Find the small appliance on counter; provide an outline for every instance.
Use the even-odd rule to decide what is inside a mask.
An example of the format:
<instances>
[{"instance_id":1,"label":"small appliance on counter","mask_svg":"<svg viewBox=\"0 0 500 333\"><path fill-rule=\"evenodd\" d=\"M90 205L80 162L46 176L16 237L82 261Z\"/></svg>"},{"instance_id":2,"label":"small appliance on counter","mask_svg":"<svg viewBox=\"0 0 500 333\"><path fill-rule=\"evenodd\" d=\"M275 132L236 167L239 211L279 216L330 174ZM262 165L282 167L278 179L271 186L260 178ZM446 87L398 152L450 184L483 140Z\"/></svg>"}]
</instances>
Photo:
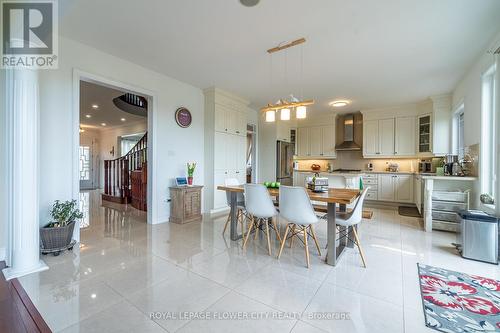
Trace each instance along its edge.
<instances>
[{"instance_id":1,"label":"small appliance on counter","mask_svg":"<svg viewBox=\"0 0 500 333\"><path fill-rule=\"evenodd\" d=\"M444 172L446 176L457 176L461 174L461 170L460 166L458 162L458 155L453 155L449 154L451 155L446 155L444 159L445 164L444 167Z\"/></svg>"},{"instance_id":2,"label":"small appliance on counter","mask_svg":"<svg viewBox=\"0 0 500 333\"><path fill-rule=\"evenodd\" d=\"M419 163L419 173L432 173L432 164L431 160L421 160Z\"/></svg>"},{"instance_id":3,"label":"small appliance on counter","mask_svg":"<svg viewBox=\"0 0 500 333\"><path fill-rule=\"evenodd\" d=\"M328 191L328 178L326 177L321 177L316 176L312 177L307 177L306 180L307 184L307 188L313 191L314 192L324 192Z\"/></svg>"},{"instance_id":4,"label":"small appliance on counter","mask_svg":"<svg viewBox=\"0 0 500 333\"><path fill-rule=\"evenodd\" d=\"M368 171L372 171L374 170L374 166L373 163L369 162L371 163L367 163L367 169Z\"/></svg>"},{"instance_id":5,"label":"small appliance on counter","mask_svg":"<svg viewBox=\"0 0 500 333\"><path fill-rule=\"evenodd\" d=\"M498 231L499 219L493 216L489 215L482 211L472 210L462 210L458 213L460 225L460 232L457 238L458 247L461 251L462 257L469 259L486 262L494 264L498 264L499 248L499 238Z\"/></svg>"},{"instance_id":6,"label":"small appliance on counter","mask_svg":"<svg viewBox=\"0 0 500 333\"><path fill-rule=\"evenodd\" d=\"M399 172L399 164L397 163L392 162L388 164L387 171L392 172Z\"/></svg>"}]
</instances>

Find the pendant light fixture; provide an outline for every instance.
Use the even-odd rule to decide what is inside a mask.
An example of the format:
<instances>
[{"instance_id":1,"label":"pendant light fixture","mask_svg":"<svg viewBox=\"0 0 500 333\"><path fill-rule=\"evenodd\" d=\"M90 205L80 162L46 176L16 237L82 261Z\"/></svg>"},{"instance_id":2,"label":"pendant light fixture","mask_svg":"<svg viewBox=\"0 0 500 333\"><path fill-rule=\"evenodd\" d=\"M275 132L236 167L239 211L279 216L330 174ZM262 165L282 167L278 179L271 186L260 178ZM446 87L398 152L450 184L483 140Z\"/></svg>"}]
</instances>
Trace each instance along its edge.
<instances>
[{"instance_id":1,"label":"pendant light fixture","mask_svg":"<svg viewBox=\"0 0 500 333\"><path fill-rule=\"evenodd\" d=\"M274 122L276 119L276 113L280 111L280 120L287 121L291 119L291 113L292 109L295 109L297 119L305 119L307 115L307 106L314 104L314 100L303 100L303 91L301 91L301 101L290 94L290 100L281 99L275 104L269 104L261 109L261 112L265 112L265 116L266 122ZM306 42L305 38L301 38L284 45L279 45L266 51L270 54L270 84L272 89L272 54L304 43ZM303 84L303 50L301 47L301 62L300 77L301 84ZM285 57L285 75L287 79L287 60Z\"/></svg>"}]
</instances>

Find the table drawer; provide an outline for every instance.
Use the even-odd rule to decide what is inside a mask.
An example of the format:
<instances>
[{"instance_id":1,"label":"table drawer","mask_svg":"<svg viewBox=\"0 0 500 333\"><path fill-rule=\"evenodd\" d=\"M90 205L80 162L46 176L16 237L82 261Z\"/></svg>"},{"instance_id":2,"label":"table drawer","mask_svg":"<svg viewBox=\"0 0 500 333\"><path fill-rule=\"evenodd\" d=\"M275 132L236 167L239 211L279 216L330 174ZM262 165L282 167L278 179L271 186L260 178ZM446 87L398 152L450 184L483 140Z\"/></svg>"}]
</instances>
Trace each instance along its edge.
<instances>
[{"instance_id":1,"label":"table drawer","mask_svg":"<svg viewBox=\"0 0 500 333\"><path fill-rule=\"evenodd\" d=\"M447 201L443 201L433 200L432 205L432 209L435 210L445 211L456 212L463 209L467 209L467 205L466 203Z\"/></svg>"},{"instance_id":2,"label":"table drawer","mask_svg":"<svg viewBox=\"0 0 500 333\"><path fill-rule=\"evenodd\" d=\"M443 221L456 222L457 220L457 214L454 212L445 211L437 210L433 210L432 212L432 216L433 220L439 220Z\"/></svg>"},{"instance_id":3,"label":"table drawer","mask_svg":"<svg viewBox=\"0 0 500 333\"><path fill-rule=\"evenodd\" d=\"M437 191L433 191L432 196L432 200L446 201L463 202L467 202L468 200L468 192L457 192Z\"/></svg>"}]
</instances>

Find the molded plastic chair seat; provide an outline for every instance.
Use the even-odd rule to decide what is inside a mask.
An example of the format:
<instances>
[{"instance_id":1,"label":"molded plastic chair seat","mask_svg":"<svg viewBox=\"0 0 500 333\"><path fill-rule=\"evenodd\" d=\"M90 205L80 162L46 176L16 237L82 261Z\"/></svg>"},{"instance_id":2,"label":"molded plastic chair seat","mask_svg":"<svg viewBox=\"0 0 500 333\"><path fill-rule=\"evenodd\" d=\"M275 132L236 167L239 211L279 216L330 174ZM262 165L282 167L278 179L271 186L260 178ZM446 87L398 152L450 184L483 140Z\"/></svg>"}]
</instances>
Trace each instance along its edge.
<instances>
[{"instance_id":1,"label":"molded plastic chair seat","mask_svg":"<svg viewBox=\"0 0 500 333\"><path fill-rule=\"evenodd\" d=\"M293 244L293 237L295 236L301 240L305 247L307 266L309 269L310 263L308 244L308 239L310 235L314 241L319 254L321 255L319 244L312 226L321 220L315 214L314 209L307 193L304 187L280 186L280 217L281 217L288 221L281 244L278 259L279 259L283 250L286 240L290 238L290 248ZM302 232L303 240L298 237Z\"/></svg>"}]
</instances>

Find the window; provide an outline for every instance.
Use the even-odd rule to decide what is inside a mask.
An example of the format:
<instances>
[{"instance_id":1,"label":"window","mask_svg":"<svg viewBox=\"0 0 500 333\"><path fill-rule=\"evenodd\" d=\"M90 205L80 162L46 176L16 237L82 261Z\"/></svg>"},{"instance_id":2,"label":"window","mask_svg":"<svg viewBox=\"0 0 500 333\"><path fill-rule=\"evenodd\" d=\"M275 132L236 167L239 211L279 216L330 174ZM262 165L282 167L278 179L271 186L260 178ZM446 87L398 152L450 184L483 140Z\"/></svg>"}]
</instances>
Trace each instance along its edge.
<instances>
[{"instance_id":1,"label":"window","mask_svg":"<svg viewBox=\"0 0 500 333\"><path fill-rule=\"evenodd\" d=\"M80 173L80 180L90 180L90 147L86 146L80 146L79 151L80 159L79 157L80 163L79 171Z\"/></svg>"},{"instance_id":2,"label":"window","mask_svg":"<svg viewBox=\"0 0 500 333\"><path fill-rule=\"evenodd\" d=\"M464 156L465 147L464 140L464 104L462 103L456 110L454 113L453 122L453 149L454 153L458 155L461 160Z\"/></svg>"},{"instance_id":3,"label":"window","mask_svg":"<svg viewBox=\"0 0 500 333\"><path fill-rule=\"evenodd\" d=\"M493 66L484 73L482 77L481 102L481 163L480 167L481 187L481 193L486 193L495 198L496 176L497 164L495 156L496 140L496 125L497 118L495 107L495 74L496 68Z\"/></svg>"}]
</instances>

